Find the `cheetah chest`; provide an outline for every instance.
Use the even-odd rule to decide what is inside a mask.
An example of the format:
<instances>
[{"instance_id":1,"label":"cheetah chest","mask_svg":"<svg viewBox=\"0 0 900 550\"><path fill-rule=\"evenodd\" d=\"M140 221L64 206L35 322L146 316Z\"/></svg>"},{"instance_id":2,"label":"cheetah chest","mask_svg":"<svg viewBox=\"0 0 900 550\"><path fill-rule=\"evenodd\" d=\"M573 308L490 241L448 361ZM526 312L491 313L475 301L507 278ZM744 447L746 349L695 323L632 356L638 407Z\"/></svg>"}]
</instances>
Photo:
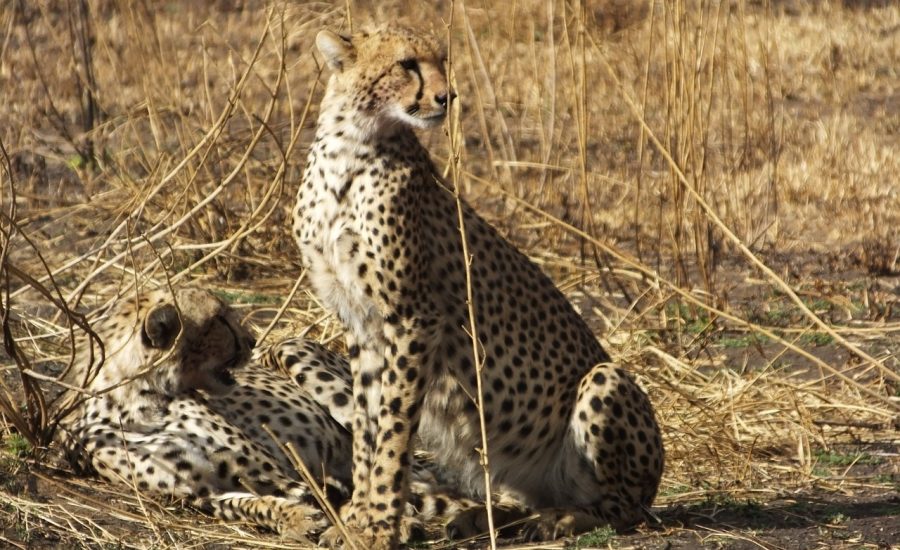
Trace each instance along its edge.
<instances>
[{"instance_id":1,"label":"cheetah chest","mask_svg":"<svg viewBox=\"0 0 900 550\"><path fill-rule=\"evenodd\" d=\"M362 248L361 227L349 197L337 192L327 179L319 181L308 181L298 196L299 207L295 221L295 232L314 290L325 306L336 313L342 322L358 334L365 332L365 328L376 315L376 304L365 291L366 285L359 272L358 266ZM311 192L312 196L303 196Z\"/></svg>"}]
</instances>

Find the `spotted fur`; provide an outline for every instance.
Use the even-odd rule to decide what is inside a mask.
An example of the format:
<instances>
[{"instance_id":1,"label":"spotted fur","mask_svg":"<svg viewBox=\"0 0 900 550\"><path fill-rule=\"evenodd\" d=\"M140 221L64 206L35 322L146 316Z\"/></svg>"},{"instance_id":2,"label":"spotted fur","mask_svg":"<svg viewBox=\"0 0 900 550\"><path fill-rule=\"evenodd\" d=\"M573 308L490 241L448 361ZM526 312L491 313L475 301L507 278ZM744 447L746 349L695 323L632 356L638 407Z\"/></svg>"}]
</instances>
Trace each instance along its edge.
<instances>
[{"instance_id":1,"label":"spotted fur","mask_svg":"<svg viewBox=\"0 0 900 550\"><path fill-rule=\"evenodd\" d=\"M476 371L467 328L466 280L455 199L412 130L437 125L445 115L449 94L441 47L429 36L403 27L390 26L345 38L323 30L316 39L320 51L332 69L294 213L294 233L317 295L344 322L353 378L353 494L342 515L367 548L393 548L409 480L411 438L415 433L458 487L475 497L484 494L478 450L481 446L475 402ZM627 373L613 364L586 324L547 276L466 204L462 205L472 265L472 281L479 341L484 349L484 397L493 487L541 516L530 530L536 538L549 538L607 523L624 528L640 521L655 495L663 468L663 449L653 409L646 395ZM472 510L454 524L457 533L482 524Z\"/></svg>"},{"instance_id":2,"label":"spotted fur","mask_svg":"<svg viewBox=\"0 0 900 550\"><path fill-rule=\"evenodd\" d=\"M95 329L105 346L106 359L99 369L91 369L83 362L76 365L66 381L99 394L86 400L73 391L68 402L81 401L62 423L59 438L71 462L81 471L93 471L111 482L129 486L135 491L182 499L218 518L246 520L274 530L287 537L302 540L322 530L326 518L298 473L288 445L296 452L336 506L347 499L350 474L352 396L348 360L315 342L291 337L255 351L247 364L254 339L238 322L233 311L212 294L190 288L172 295L167 291L153 291L125 301ZM401 526L403 540L422 528L424 521L476 507L476 503L443 491L427 462L417 466L413 488ZM78 357L88 359L84 347Z\"/></svg>"},{"instance_id":3,"label":"spotted fur","mask_svg":"<svg viewBox=\"0 0 900 550\"><path fill-rule=\"evenodd\" d=\"M111 482L126 485L136 491L181 499L219 518L247 520L300 540L327 525L307 485L300 480L290 456L279 443L290 443L337 504L345 497L344 483L349 477L350 438L345 427L327 412L337 394L320 392L319 396L285 377L273 377L269 369L255 364L244 367L255 341L239 323L233 311L212 294L194 288L176 292L174 296L167 290L153 291L125 300L96 330L105 346L106 359L97 370L78 363L67 380L98 394L87 399L73 392L70 400L82 402L61 422L59 438L71 462L81 471L93 471ZM309 343L307 355L297 355L292 368L316 367L323 357L331 359L330 353ZM278 442L261 428L267 425Z\"/></svg>"}]
</instances>

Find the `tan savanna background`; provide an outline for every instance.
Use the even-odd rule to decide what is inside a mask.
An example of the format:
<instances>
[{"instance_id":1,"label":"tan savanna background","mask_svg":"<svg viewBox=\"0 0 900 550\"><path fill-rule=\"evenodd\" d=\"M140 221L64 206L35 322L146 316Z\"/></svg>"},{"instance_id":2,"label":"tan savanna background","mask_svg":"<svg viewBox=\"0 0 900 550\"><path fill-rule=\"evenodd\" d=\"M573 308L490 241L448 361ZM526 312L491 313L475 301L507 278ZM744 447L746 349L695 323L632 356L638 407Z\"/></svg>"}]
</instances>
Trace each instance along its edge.
<instances>
[{"instance_id":1,"label":"tan savanna background","mask_svg":"<svg viewBox=\"0 0 900 550\"><path fill-rule=\"evenodd\" d=\"M616 359L631 368L654 401L664 434L668 464L654 511L661 522L624 535L605 530L540 547L886 548L900 544L900 420L900 4L889 0L590 0L266 2L243 1L0 0L0 299L3 328L0 469L0 547L211 548L281 545L278 537L244 525L223 525L169 503L73 476L46 439L55 419L45 412L59 390L52 380L71 360L73 337L139 285L204 285L231 301L265 340L304 333L342 349L341 327L311 296L289 230L291 210L324 83L312 41L320 28L342 29L402 18L449 40L457 107L448 126L422 135L438 166L445 167L477 210L546 270L580 310ZM440 539L419 547L454 547Z\"/></svg>"}]
</instances>

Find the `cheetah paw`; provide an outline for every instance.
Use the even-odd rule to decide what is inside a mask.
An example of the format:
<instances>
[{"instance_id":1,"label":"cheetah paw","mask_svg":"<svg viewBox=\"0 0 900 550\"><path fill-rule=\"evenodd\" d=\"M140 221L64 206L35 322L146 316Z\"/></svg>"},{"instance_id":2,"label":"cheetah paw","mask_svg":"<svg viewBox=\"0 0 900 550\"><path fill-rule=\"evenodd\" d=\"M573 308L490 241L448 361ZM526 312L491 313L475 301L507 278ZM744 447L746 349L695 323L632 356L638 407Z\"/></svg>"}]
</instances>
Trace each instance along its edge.
<instances>
[{"instance_id":1,"label":"cheetah paw","mask_svg":"<svg viewBox=\"0 0 900 550\"><path fill-rule=\"evenodd\" d=\"M320 547L331 549L339 549L343 547L344 538L340 530L336 526L331 526L325 530L319 538L318 545Z\"/></svg>"},{"instance_id":2,"label":"cheetah paw","mask_svg":"<svg viewBox=\"0 0 900 550\"><path fill-rule=\"evenodd\" d=\"M369 528L361 528L345 525L343 531L335 526L329 528L321 535L318 546L338 550L393 550L396 546L389 535L385 534L380 535L375 533ZM347 539L349 536L349 544Z\"/></svg>"},{"instance_id":3,"label":"cheetah paw","mask_svg":"<svg viewBox=\"0 0 900 550\"><path fill-rule=\"evenodd\" d=\"M550 541L565 537L570 537L575 535L576 527L576 518L570 514L561 514L547 513L526 521L520 531L521 536L528 542Z\"/></svg>"},{"instance_id":4,"label":"cheetah paw","mask_svg":"<svg viewBox=\"0 0 900 550\"><path fill-rule=\"evenodd\" d=\"M462 511L446 524L445 531L447 538L454 540L462 540L471 538L489 532L489 525L485 506L480 506ZM520 507L495 507L492 514L495 528L499 529L505 534L515 527L504 529L505 525L518 523L528 512Z\"/></svg>"},{"instance_id":5,"label":"cheetah paw","mask_svg":"<svg viewBox=\"0 0 900 550\"><path fill-rule=\"evenodd\" d=\"M403 544L407 544L412 541L423 540L426 536L426 531L424 523L418 518L406 515L400 519L399 530L399 541Z\"/></svg>"},{"instance_id":6,"label":"cheetah paw","mask_svg":"<svg viewBox=\"0 0 900 550\"><path fill-rule=\"evenodd\" d=\"M323 514L315 508L309 507L302 505L294 505L277 513L276 531L282 536L282 538L301 543L310 544L311 540L307 537L312 533L320 531L324 526L324 521Z\"/></svg>"}]
</instances>

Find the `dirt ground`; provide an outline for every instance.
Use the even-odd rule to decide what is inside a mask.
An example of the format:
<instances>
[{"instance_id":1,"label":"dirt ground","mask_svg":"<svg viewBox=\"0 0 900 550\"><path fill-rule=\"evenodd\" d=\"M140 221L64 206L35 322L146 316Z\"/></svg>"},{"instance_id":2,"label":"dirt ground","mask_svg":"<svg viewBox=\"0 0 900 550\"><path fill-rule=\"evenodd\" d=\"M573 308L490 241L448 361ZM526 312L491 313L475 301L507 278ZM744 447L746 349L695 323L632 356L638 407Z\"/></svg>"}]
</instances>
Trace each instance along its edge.
<instances>
[{"instance_id":1,"label":"dirt ground","mask_svg":"<svg viewBox=\"0 0 900 550\"><path fill-rule=\"evenodd\" d=\"M838 487L815 486L788 493L773 491L737 498L722 496L652 509L660 522L641 527L634 533L615 534L605 531L551 544L527 544L510 539L500 539L502 546L521 548L628 548L652 550L701 548L720 549L815 549L850 548L900 549L900 496L895 488L900 481L900 466L896 443L848 450L851 455L886 458L842 468L834 472L842 479L891 479L895 489L876 487L852 491L852 496ZM108 488L97 489L91 482L72 482L67 486L67 477L42 466L17 466L12 470L3 466L0 481L6 493L0 547L41 549L60 548L119 548L152 547L161 544L204 549L281 547L282 541L270 534L254 532L253 528L224 532L208 519L178 510L167 522L164 534L149 528L133 498L123 497ZM462 543L435 540L416 548L485 548L486 541ZM58 527L66 518L65 508L72 511L68 521L78 522L90 538L75 536L71 530ZM9 510L11 500L18 506L14 513Z\"/></svg>"}]
</instances>

